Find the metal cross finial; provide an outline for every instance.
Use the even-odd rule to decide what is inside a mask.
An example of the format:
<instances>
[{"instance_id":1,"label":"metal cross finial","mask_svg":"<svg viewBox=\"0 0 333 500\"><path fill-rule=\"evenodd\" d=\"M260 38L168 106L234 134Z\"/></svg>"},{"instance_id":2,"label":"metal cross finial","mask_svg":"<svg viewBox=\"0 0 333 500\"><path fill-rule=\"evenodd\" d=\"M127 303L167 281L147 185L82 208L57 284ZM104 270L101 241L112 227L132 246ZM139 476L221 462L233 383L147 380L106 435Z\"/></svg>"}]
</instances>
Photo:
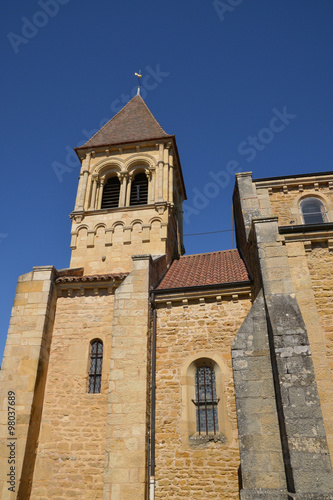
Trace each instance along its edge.
<instances>
[{"instance_id":1,"label":"metal cross finial","mask_svg":"<svg viewBox=\"0 0 333 500\"><path fill-rule=\"evenodd\" d=\"M135 76L139 77L138 78L138 86L137 95L140 95L141 85L141 80L142 76L141 74L141 70L139 70L139 73L135 73Z\"/></svg>"}]
</instances>

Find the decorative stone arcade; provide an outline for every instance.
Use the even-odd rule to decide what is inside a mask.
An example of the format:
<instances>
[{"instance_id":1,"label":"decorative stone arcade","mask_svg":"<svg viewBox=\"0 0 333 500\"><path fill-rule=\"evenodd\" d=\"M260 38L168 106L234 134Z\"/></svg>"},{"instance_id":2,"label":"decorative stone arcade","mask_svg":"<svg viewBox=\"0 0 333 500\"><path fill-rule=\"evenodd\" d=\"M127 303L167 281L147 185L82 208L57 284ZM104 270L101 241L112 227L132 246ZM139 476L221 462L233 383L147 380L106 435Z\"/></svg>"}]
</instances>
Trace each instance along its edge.
<instances>
[{"instance_id":1,"label":"decorative stone arcade","mask_svg":"<svg viewBox=\"0 0 333 500\"><path fill-rule=\"evenodd\" d=\"M183 252L182 231L182 204L185 197L185 191L175 138L165 133L150 112L140 96L136 96L107 124L90 140L76 151L82 163L75 208L72 214L72 237L71 244L72 252L71 267L84 267L85 273L126 272L132 269L131 255L138 254L167 255L168 263ZM109 179L115 176L120 180L118 207L110 209L102 209L103 189ZM138 205L131 204L131 189L134 178L139 174L143 174L147 177L148 187L147 203Z\"/></svg>"}]
</instances>

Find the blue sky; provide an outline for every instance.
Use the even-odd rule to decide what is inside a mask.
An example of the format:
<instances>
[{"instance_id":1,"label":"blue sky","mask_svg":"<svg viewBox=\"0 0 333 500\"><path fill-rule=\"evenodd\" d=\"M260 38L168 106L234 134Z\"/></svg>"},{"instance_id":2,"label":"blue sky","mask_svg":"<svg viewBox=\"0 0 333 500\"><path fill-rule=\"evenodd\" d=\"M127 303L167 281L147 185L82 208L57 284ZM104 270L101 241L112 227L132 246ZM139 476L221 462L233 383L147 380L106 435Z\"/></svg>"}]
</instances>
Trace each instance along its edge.
<instances>
[{"instance_id":1,"label":"blue sky","mask_svg":"<svg viewBox=\"0 0 333 500\"><path fill-rule=\"evenodd\" d=\"M132 96L136 86L135 70L143 73L143 96L151 110L166 132L176 135L188 196L185 212L184 234L231 230L231 198L234 181L233 171L252 171L255 178L332 170L333 150L333 62L333 4L331 0L217 0L170 0L166 2L125 0L121 2L77 0L3 1L0 48L3 76L1 80L1 104L2 116L1 157L2 163L0 240L1 270L0 359L3 350L18 275L30 272L35 265L53 265L57 268L68 267L70 257L70 214L74 205L79 167L71 148L85 141ZM186 253L195 253L232 248L231 231L209 235L185 237Z\"/></svg>"}]
</instances>

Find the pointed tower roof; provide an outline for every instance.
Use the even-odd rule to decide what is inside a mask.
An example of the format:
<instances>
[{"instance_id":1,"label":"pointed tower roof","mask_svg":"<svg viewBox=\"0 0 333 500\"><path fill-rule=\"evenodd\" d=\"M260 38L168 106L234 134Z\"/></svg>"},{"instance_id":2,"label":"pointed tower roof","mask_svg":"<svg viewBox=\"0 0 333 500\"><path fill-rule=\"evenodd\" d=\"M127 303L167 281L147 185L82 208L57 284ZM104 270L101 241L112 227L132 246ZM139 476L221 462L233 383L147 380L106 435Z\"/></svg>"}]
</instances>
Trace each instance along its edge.
<instances>
[{"instance_id":1,"label":"pointed tower roof","mask_svg":"<svg viewBox=\"0 0 333 500\"><path fill-rule=\"evenodd\" d=\"M82 147L93 147L110 145L147 140L173 137L165 132L152 114L140 95L136 95L108 122L90 139Z\"/></svg>"}]
</instances>

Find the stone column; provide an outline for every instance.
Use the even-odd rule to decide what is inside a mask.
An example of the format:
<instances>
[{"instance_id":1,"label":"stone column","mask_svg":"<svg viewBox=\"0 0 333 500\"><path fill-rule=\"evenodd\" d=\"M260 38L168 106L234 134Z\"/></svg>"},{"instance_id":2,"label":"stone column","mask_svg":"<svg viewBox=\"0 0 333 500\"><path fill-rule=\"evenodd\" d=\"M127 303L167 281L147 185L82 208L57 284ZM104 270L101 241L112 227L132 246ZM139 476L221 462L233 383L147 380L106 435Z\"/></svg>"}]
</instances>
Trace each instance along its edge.
<instances>
[{"instance_id":1,"label":"stone column","mask_svg":"<svg viewBox=\"0 0 333 500\"><path fill-rule=\"evenodd\" d=\"M163 172L164 160L163 162L164 156L164 144L159 144L159 151L158 172L158 197L157 201L161 202L162 200L163 202Z\"/></svg>"},{"instance_id":2,"label":"stone column","mask_svg":"<svg viewBox=\"0 0 333 500\"><path fill-rule=\"evenodd\" d=\"M120 180L121 184L120 189L120 199L119 206L122 207L126 206L126 197L127 179L127 174L123 173L119 173L118 176Z\"/></svg>"},{"instance_id":3,"label":"stone column","mask_svg":"<svg viewBox=\"0 0 333 500\"><path fill-rule=\"evenodd\" d=\"M149 204L151 199L152 181L152 173L149 169L148 171L145 171L147 179L148 179L148 189L147 204Z\"/></svg>"},{"instance_id":4,"label":"stone column","mask_svg":"<svg viewBox=\"0 0 333 500\"><path fill-rule=\"evenodd\" d=\"M155 168L151 168L150 173L151 173L150 186L149 185L150 191L149 203L154 203L155 199L155 193L156 175L156 170Z\"/></svg>"},{"instance_id":5,"label":"stone column","mask_svg":"<svg viewBox=\"0 0 333 500\"><path fill-rule=\"evenodd\" d=\"M97 189L98 177L96 176L94 176L92 180L92 193L91 197L90 206L89 208L92 210L96 208L96 195Z\"/></svg>"},{"instance_id":6,"label":"stone column","mask_svg":"<svg viewBox=\"0 0 333 500\"><path fill-rule=\"evenodd\" d=\"M98 196L97 206L94 208L99 209L101 208L103 194L103 190L105 179L101 179L99 183Z\"/></svg>"},{"instance_id":7,"label":"stone column","mask_svg":"<svg viewBox=\"0 0 333 500\"><path fill-rule=\"evenodd\" d=\"M75 205L74 210L79 210L79 205L82 187L83 179L83 175L85 164L85 159L83 159L81 165L80 173L79 178L78 186L77 191Z\"/></svg>"},{"instance_id":8,"label":"stone column","mask_svg":"<svg viewBox=\"0 0 333 500\"><path fill-rule=\"evenodd\" d=\"M170 146L168 145L164 150L164 156L163 177L163 199L164 201L168 201L169 186L169 150Z\"/></svg>"},{"instance_id":9,"label":"stone column","mask_svg":"<svg viewBox=\"0 0 333 500\"><path fill-rule=\"evenodd\" d=\"M89 172L90 161L91 157L91 153L87 153L86 157L82 164L80 175L80 179L77 198L77 204L75 208L75 210L84 210L84 204L86 193L87 184Z\"/></svg>"},{"instance_id":10,"label":"stone column","mask_svg":"<svg viewBox=\"0 0 333 500\"><path fill-rule=\"evenodd\" d=\"M158 163L155 169L155 178L154 182L155 182L154 188L155 194L154 198L154 202L157 202L158 200L158 182L159 176Z\"/></svg>"},{"instance_id":11,"label":"stone column","mask_svg":"<svg viewBox=\"0 0 333 500\"><path fill-rule=\"evenodd\" d=\"M173 152L171 148L170 147L169 154L169 187L168 200L170 203L174 203L173 196L174 175L173 153Z\"/></svg>"},{"instance_id":12,"label":"stone column","mask_svg":"<svg viewBox=\"0 0 333 500\"><path fill-rule=\"evenodd\" d=\"M131 187L131 186L133 178L133 174L129 174L128 176L127 189L126 198L126 202L125 206L130 206Z\"/></svg>"}]
</instances>

